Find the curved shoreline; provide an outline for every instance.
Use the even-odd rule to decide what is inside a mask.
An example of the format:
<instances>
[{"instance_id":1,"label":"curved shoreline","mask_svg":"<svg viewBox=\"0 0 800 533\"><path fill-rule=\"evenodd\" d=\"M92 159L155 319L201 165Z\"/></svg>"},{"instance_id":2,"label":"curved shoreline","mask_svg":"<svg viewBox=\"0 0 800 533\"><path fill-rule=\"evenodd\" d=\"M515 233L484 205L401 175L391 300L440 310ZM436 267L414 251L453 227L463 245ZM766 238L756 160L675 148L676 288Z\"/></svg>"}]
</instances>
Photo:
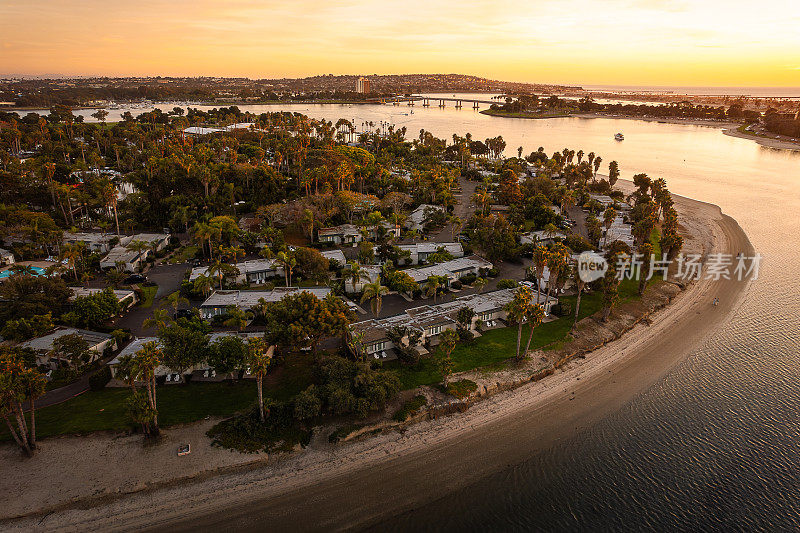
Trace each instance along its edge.
<instances>
[{"instance_id":1,"label":"curved shoreline","mask_svg":"<svg viewBox=\"0 0 800 533\"><path fill-rule=\"evenodd\" d=\"M481 401L462 414L419 423L399 435L393 432L331 448L311 446L305 453L269 462L269 466L240 471L132 494L110 501L84 502L89 508L60 510L41 519L32 517L4 524L11 527L134 529L171 527L178 530L235 524L238 529L261 529L266 522L274 529L345 528L366 526L433 500L519 462L572 434L576 429L592 425L646 389L698 347L733 313L748 284L730 280L717 282L701 280L678 295L670 306L654 315L650 326L638 325L625 336L572 363L551 377ZM714 251L736 253L753 249L735 220L722 214L717 206L677 197L678 212L694 214L693 223L712 228ZM718 296L722 305L714 309L709 302ZM700 325L694 320L700 312L704 316Z\"/></svg>"}]
</instances>

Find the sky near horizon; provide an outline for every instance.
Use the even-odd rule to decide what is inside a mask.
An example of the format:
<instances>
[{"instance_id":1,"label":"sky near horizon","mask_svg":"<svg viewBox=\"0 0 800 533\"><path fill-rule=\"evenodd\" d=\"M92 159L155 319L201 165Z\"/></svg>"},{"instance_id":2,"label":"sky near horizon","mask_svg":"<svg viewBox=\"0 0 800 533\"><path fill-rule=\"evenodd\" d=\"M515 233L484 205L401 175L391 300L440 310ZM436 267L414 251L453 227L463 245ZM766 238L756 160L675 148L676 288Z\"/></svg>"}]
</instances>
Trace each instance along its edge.
<instances>
[{"instance_id":1,"label":"sky near horizon","mask_svg":"<svg viewBox=\"0 0 800 533\"><path fill-rule=\"evenodd\" d=\"M607 0L453 1L287 0L127 0L0 0L0 75L107 75L244 76L252 78L296 77L323 74L460 73L512 81L579 84L733 86L800 86L800 0Z\"/></svg>"}]
</instances>

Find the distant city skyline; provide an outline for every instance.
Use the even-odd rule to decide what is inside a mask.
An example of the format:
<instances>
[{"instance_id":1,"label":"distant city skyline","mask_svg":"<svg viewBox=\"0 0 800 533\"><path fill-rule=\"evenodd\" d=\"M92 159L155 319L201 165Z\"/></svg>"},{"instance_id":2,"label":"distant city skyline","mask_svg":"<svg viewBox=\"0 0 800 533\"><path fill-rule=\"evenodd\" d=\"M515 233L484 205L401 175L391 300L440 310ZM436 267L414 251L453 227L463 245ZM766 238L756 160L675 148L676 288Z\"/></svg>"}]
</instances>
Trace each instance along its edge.
<instances>
[{"instance_id":1,"label":"distant city skyline","mask_svg":"<svg viewBox=\"0 0 800 533\"><path fill-rule=\"evenodd\" d=\"M233 0L221 5L210 0L165 2L154 0L118 4L89 0L79 3L42 0L35 5L17 0L0 0L0 76L157 76L237 76L255 78L300 77L318 74L463 73L510 81L580 85L719 86L800 86L800 5L789 0L769 0L760 3L713 0L706 2L674 0L612 0L601 4L587 0L516 2L501 0L490 5L475 1L425 3L417 0L386 5L361 0L327 3L311 0L291 2Z\"/></svg>"}]
</instances>

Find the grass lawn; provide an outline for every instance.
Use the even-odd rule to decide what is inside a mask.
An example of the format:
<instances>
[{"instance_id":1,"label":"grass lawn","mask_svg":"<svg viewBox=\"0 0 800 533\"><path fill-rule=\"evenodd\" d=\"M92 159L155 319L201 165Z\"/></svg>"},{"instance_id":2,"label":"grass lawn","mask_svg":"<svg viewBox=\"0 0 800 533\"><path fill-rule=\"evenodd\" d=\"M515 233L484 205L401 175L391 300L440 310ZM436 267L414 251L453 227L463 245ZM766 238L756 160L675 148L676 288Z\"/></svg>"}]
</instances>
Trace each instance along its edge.
<instances>
[{"instance_id":1,"label":"grass lawn","mask_svg":"<svg viewBox=\"0 0 800 533\"><path fill-rule=\"evenodd\" d=\"M183 263L188 261L194 258L199 249L198 245L188 245L179 249L172 257L169 261L169 263Z\"/></svg>"},{"instance_id":2,"label":"grass lawn","mask_svg":"<svg viewBox=\"0 0 800 533\"><path fill-rule=\"evenodd\" d=\"M160 425L164 427L201 420L207 416L228 416L256 404L257 390L255 380L240 380L239 382L203 383L191 383L184 385L165 385L158 388L157 395ZM69 434L82 434L106 430L125 430L131 427L126 411L126 402L131 393L129 388L106 388L99 391L88 391L66 402L36 410L37 437ZM310 356L291 356L284 364L277 366L264 382L264 396L280 401L287 400L308 386L312 379L312 361ZM11 440L4 424L0 430L0 440Z\"/></svg>"}]
</instances>

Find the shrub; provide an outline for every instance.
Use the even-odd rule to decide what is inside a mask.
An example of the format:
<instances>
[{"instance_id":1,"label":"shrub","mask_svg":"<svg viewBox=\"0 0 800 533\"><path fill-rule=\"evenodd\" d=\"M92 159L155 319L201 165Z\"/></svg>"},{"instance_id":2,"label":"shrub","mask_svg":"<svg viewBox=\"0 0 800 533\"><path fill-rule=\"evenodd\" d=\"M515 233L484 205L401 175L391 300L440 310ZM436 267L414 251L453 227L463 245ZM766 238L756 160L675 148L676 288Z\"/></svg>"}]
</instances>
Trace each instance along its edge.
<instances>
[{"instance_id":1,"label":"shrub","mask_svg":"<svg viewBox=\"0 0 800 533\"><path fill-rule=\"evenodd\" d=\"M457 332L459 336L459 341L464 342L471 342L474 338L474 334L469 329L457 328Z\"/></svg>"},{"instance_id":2,"label":"shrub","mask_svg":"<svg viewBox=\"0 0 800 533\"><path fill-rule=\"evenodd\" d=\"M551 314L560 317L570 316L572 313L572 306L568 303L560 302L552 306L551 307Z\"/></svg>"},{"instance_id":3,"label":"shrub","mask_svg":"<svg viewBox=\"0 0 800 533\"><path fill-rule=\"evenodd\" d=\"M207 434L212 440L213 445L235 450L246 453L254 453L262 450L266 452L283 451L288 451L298 443L304 446L310 441L311 433L300 428L293 419L293 405L289 403L279 403L267 401L264 406L269 414L265 423L261 423L258 410L254 409L221 422L210 429Z\"/></svg>"},{"instance_id":4,"label":"shrub","mask_svg":"<svg viewBox=\"0 0 800 533\"><path fill-rule=\"evenodd\" d=\"M473 381L467 379L463 379L458 381L449 383L446 390L447 393L458 398L462 399L468 396L477 389L477 384Z\"/></svg>"},{"instance_id":5,"label":"shrub","mask_svg":"<svg viewBox=\"0 0 800 533\"><path fill-rule=\"evenodd\" d=\"M515 288L519 285L517 281L512 279L500 279L497 284L497 289L510 289Z\"/></svg>"},{"instance_id":6,"label":"shrub","mask_svg":"<svg viewBox=\"0 0 800 533\"><path fill-rule=\"evenodd\" d=\"M461 278L461 283L468 285L470 285L475 282L476 278L477 280L477 275L473 273L469 273Z\"/></svg>"},{"instance_id":7,"label":"shrub","mask_svg":"<svg viewBox=\"0 0 800 533\"><path fill-rule=\"evenodd\" d=\"M490 277L496 277L499 273L497 268L492 268L488 270L487 275Z\"/></svg>"},{"instance_id":8,"label":"shrub","mask_svg":"<svg viewBox=\"0 0 800 533\"><path fill-rule=\"evenodd\" d=\"M89 386L92 391L97 391L103 389L108 383L112 377L110 369L106 364L100 370L89 377Z\"/></svg>"},{"instance_id":9,"label":"shrub","mask_svg":"<svg viewBox=\"0 0 800 533\"><path fill-rule=\"evenodd\" d=\"M417 414L422 407L427 404L427 400L425 396L421 395L417 395L404 403L402 407L393 415L393 420L400 422L405 422L408 418Z\"/></svg>"},{"instance_id":10,"label":"shrub","mask_svg":"<svg viewBox=\"0 0 800 533\"><path fill-rule=\"evenodd\" d=\"M462 282L458 280L455 280L450 283L450 287L451 289L460 290L462 287Z\"/></svg>"}]
</instances>

